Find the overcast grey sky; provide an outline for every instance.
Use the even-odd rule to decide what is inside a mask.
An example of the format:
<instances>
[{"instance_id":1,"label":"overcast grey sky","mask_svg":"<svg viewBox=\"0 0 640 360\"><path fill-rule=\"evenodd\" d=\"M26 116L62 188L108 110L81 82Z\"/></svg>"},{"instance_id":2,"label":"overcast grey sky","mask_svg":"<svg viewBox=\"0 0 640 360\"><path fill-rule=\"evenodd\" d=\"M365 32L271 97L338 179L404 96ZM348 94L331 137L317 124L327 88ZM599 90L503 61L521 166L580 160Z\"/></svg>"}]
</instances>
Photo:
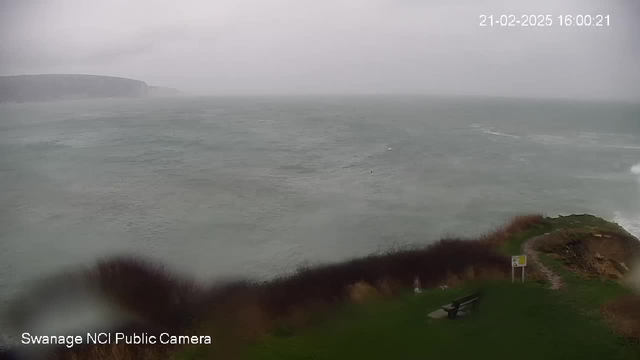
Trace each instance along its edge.
<instances>
[{"instance_id":1,"label":"overcast grey sky","mask_svg":"<svg viewBox=\"0 0 640 360\"><path fill-rule=\"evenodd\" d=\"M405 93L526 96L542 97L640 99L640 0L537 0L533 1L429 0L236 0L0 0L0 74L79 73L119 76L143 80L152 85L168 86L199 94L284 94ZM479 27L480 14L499 16L503 14L553 14L554 25L546 28L524 27ZM559 26L557 16L563 14L610 15L610 26L594 28L564 28Z\"/></svg>"}]
</instances>

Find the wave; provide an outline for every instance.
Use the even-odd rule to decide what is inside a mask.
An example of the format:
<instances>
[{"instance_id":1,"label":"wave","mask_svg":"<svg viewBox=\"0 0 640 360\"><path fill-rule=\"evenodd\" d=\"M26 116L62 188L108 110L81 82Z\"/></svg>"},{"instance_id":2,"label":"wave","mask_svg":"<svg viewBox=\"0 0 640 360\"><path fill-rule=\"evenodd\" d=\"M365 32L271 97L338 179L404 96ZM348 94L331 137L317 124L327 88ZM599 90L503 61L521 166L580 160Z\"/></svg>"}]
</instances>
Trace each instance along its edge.
<instances>
[{"instance_id":1,"label":"wave","mask_svg":"<svg viewBox=\"0 0 640 360\"><path fill-rule=\"evenodd\" d=\"M594 139L592 140L598 139L603 135L611 135L609 134L604 134L589 132L581 132L578 134L578 138L589 139Z\"/></svg>"},{"instance_id":2,"label":"wave","mask_svg":"<svg viewBox=\"0 0 640 360\"><path fill-rule=\"evenodd\" d=\"M614 149L631 150L640 150L640 146L637 143L637 138L627 136L622 134L594 133L583 132L575 134L556 135L542 134L531 134L526 137L537 143L545 145L568 145L580 147L588 147Z\"/></svg>"},{"instance_id":3,"label":"wave","mask_svg":"<svg viewBox=\"0 0 640 360\"><path fill-rule=\"evenodd\" d=\"M484 133L498 136L502 136L514 138L519 139L520 137L520 136L509 134L504 133L497 131L496 131L489 129L483 129L483 131Z\"/></svg>"},{"instance_id":4,"label":"wave","mask_svg":"<svg viewBox=\"0 0 640 360\"><path fill-rule=\"evenodd\" d=\"M630 169L631 172L637 175L640 175L640 163L633 165Z\"/></svg>"},{"instance_id":5,"label":"wave","mask_svg":"<svg viewBox=\"0 0 640 360\"><path fill-rule=\"evenodd\" d=\"M563 136L557 135L532 134L528 136L530 139L536 142L547 145L554 144L565 145L571 143L568 139Z\"/></svg>"},{"instance_id":6,"label":"wave","mask_svg":"<svg viewBox=\"0 0 640 360\"><path fill-rule=\"evenodd\" d=\"M640 146L624 145L606 145L602 147L611 148L619 149L632 150L640 150Z\"/></svg>"}]
</instances>

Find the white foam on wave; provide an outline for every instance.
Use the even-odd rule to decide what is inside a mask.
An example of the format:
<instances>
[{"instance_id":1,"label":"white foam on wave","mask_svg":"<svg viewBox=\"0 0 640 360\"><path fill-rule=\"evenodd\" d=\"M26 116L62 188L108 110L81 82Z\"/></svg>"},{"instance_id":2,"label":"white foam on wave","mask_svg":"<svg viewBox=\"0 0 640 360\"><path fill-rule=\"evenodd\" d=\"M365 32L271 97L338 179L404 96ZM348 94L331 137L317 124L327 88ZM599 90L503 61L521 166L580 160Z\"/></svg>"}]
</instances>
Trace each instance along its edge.
<instances>
[{"instance_id":1,"label":"white foam on wave","mask_svg":"<svg viewBox=\"0 0 640 360\"><path fill-rule=\"evenodd\" d=\"M640 163L633 165L630 169L631 172L637 175L640 175Z\"/></svg>"},{"instance_id":2,"label":"white foam on wave","mask_svg":"<svg viewBox=\"0 0 640 360\"><path fill-rule=\"evenodd\" d=\"M634 150L640 150L640 146L637 143L637 139L623 134L601 133L580 132L580 133L560 135L540 134L533 134L526 136L531 140L540 144L547 145L568 145L582 147L594 147L611 149Z\"/></svg>"},{"instance_id":3,"label":"white foam on wave","mask_svg":"<svg viewBox=\"0 0 640 360\"><path fill-rule=\"evenodd\" d=\"M471 128L481 130L483 133L497 136L501 136L519 139L520 137L521 136L501 132L497 130L494 128L488 127L487 125L477 124L475 123L468 126Z\"/></svg>"},{"instance_id":4,"label":"white foam on wave","mask_svg":"<svg viewBox=\"0 0 640 360\"><path fill-rule=\"evenodd\" d=\"M578 135L579 138L588 139L594 139L592 140L598 139L600 138L602 134L598 133L588 132L580 132Z\"/></svg>"},{"instance_id":5,"label":"white foam on wave","mask_svg":"<svg viewBox=\"0 0 640 360\"><path fill-rule=\"evenodd\" d=\"M557 135L534 134L527 136L532 140L539 143L546 145L565 145L571 143L568 139L563 136Z\"/></svg>"},{"instance_id":6,"label":"white foam on wave","mask_svg":"<svg viewBox=\"0 0 640 360\"><path fill-rule=\"evenodd\" d=\"M602 147L611 148L619 149L632 150L640 150L640 146L624 145L607 145Z\"/></svg>"}]
</instances>

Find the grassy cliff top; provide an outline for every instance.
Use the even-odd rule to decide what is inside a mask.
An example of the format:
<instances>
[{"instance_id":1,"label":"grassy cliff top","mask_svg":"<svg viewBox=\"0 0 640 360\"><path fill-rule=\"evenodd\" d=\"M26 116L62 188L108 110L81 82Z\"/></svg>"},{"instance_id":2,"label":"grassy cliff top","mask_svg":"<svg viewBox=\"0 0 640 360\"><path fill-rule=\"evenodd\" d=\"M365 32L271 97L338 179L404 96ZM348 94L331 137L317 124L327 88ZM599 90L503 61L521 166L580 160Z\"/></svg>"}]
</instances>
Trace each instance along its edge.
<instances>
[{"instance_id":1,"label":"grassy cliff top","mask_svg":"<svg viewBox=\"0 0 640 360\"><path fill-rule=\"evenodd\" d=\"M564 287L559 291L550 290L544 278L535 276L523 284L506 281L467 281L461 286L444 289L430 289L419 294L407 293L393 300L377 299L362 305L347 304L329 317L315 319L313 325L300 329L289 328L276 330L241 351L242 359L426 359L430 358L461 359L477 358L558 359L637 359L640 354L639 338L635 339L620 331L620 322L610 310L619 298L627 299L632 292L618 281L576 270L566 258L548 252L541 255L541 261L562 277ZM573 215L545 219L532 227L511 233L501 247L501 251L507 254L521 254L523 245L529 238L560 235L572 242L576 236L585 239L592 238L640 245L639 241L618 225L590 215ZM427 318L427 314L456 298L472 292L482 287L484 295L479 311L457 320ZM205 359L210 352L200 347L182 353L180 359ZM623 314L619 317L629 318L628 314ZM637 299L633 306L640 306Z\"/></svg>"},{"instance_id":2,"label":"grassy cliff top","mask_svg":"<svg viewBox=\"0 0 640 360\"><path fill-rule=\"evenodd\" d=\"M85 348L80 352L61 353L60 359L150 359L199 360L224 358L245 359L414 359L440 358L451 359L485 358L550 359L638 359L640 350L640 298L632 293L626 282L633 270L633 258L640 254L640 242L618 225L590 215L575 215L550 218L539 215L518 216L501 228L473 239L445 239L423 248L400 249L336 263L304 268L293 274L264 282L245 280L205 287L180 278L160 266L130 258L105 260L85 273L90 283L95 283L118 306L139 319L145 332L164 331L174 334L210 335L212 345L164 346L100 346ZM484 295L479 310L459 319L431 319L426 315L460 296L482 289ZM510 255L528 254L527 282L511 284ZM411 289L417 279L424 291L416 295ZM552 286L554 277L558 278L561 286Z\"/></svg>"}]
</instances>

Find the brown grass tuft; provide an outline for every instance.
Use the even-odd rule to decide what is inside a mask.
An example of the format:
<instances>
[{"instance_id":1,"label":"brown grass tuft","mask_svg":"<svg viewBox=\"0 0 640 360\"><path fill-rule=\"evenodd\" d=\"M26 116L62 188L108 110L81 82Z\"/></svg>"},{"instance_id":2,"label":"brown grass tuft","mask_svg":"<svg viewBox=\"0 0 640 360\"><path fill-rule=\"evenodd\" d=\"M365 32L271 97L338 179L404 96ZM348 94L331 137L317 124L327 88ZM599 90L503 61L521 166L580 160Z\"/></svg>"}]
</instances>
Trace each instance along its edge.
<instances>
[{"instance_id":1,"label":"brown grass tuft","mask_svg":"<svg viewBox=\"0 0 640 360\"><path fill-rule=\"evenodd\" d=\"M401 287L390 279L385 277L377 282L376 284L376 288L380 293L382 295L386 297L391 297L397 295L401 289Z\"/></svg>"},{"instance_id":2,"label":"brown grass tuft","mask_svg":"<svg viewBox=\"0 0 640 360\"><path fill-rule=\"evenodd\" d=\"M370 285L363 281L348 286L348 297L351 301L355 303L360 304L376 299L381 299L381 294L377 289Z\"/></svg>"},{"instance_id":3,"label":"brown grass tuft","mask_svg":"<svg viewBox=\"0 0 640 360\"><path fill-rule=\"evenodd\" d=\"M625 337L640 340L640 296L636 295L626 295L628 296L623 296L603 306L602 311L606 321L614 328L617 333Z\"/></svg>"},{"instance_id":4,"label":"brown grass tuft","mask_svg":"<svg viewBox=\"0 0 640 360\"><path fill-rule=\"evenodd\" d=\"M83 360L87 359L96 360L154 360L169 359L172 351L176 349L168 345L156 346L134 346L122 344L112 344L106 345L87 347L81 351L60 353L59 355L54 355L53 359L58 360L66 359L71 360Z\"/></svg>"},{"instance_id":5,"label":"brown grass tuft","mask_svg":"<svg viewBox=\"0 0 640 360\"><path fill-rule=\"evenodd\" d=\"M95 268L89 272L89 278L96 282L102 292L116 304L140 318L144 323L151 324L159 328L175 331L185 329L193 322L198 311L196 306L202 295L202 289L194 282L178 276L167 270L162 266L142 259L131 257L120 257L112 259L100 261Z\"/></svg>"},{"instance_id":6,"label":"brown grass tuft","mask_svg":"<svg viewBox=\"0 0 640 360\"><path fill-rule=\"evenodd\" d=\"M293 305L307 303L311 301L326 304L333 304L348 298L347 286L360 282L375 284L386 281L404 289L411 289L414 277L419 276L423 288L439 286L449 272L460 277L471 266L479 268L489 268L505 273L509 272L509 263L506 257L495 252L491 246L480 242L453 239L443 240L424 248L400 250L354 259L340 263L324 265L304 269L292 276L275 279L263 286L264 305L267 312L275 314L286 314Z\"/></svg>"},{"instance_id":7,"label":"brown grass tuft","mask_svg":"<svg viewBox=\"0 0 640 360\"><path fill-rule=\"evenodd\" d=\"M514 217L505 225L489 233L483 235L479 237L478 241L497 247L505 244L509 240L510 236L516 233L527 230L544 223L546 218L541 214L528 214L526 215L519 215Z\"/></svg>"}]
</instances>

